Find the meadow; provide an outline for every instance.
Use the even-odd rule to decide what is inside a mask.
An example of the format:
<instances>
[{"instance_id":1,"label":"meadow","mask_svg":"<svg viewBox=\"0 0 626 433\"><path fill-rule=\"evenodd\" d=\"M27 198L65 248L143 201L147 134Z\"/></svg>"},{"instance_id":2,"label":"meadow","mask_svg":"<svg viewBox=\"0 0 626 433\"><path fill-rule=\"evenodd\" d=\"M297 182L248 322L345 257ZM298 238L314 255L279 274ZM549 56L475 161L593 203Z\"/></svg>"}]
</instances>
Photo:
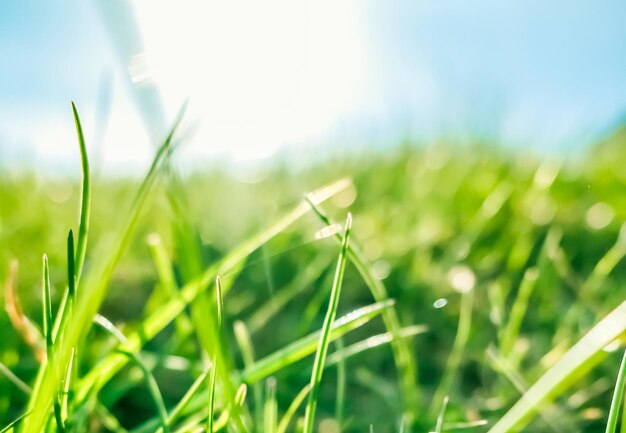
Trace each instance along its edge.
<instances>
[{"instance_id":1,"label":"meadow","mask_svg":"<svg viewBox=\"0 0 626 433\"><path fill-rule=\"evenodd\" d=\"M626 313L624 297L626 241L626 134L618 130L580 155L542 156L482 143L461 146L451 142L398 145L387 151L333 157L294 172L284 160L264 170L251 182L218 167L181 176L172 157L179 145L173 128L143 179L106 178L90 171L86 146L76 146L83 158L72 177L39 176L34 172L0 171L0 280L5 311L0 316L0 427L22 432L161 432L218 431L284 433L288 431L353 432L601 432L626 431L620 420L624 380L622 361Z\"/></svg>"}]
</instances>

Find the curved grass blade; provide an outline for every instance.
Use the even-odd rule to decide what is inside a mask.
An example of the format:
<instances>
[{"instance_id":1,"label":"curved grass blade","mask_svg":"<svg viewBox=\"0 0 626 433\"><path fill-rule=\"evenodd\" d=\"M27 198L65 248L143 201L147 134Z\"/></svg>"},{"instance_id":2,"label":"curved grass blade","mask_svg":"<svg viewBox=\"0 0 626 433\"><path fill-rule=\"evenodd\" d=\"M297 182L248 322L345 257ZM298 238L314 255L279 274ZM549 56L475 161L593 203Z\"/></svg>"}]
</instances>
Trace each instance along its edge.
<instances>
[{"instance_id":1,"label":"curved grass blade","mask_svg":"<svg viewBox=\"0 0 626 433\"><path fill-rule=\"evenodd\" d=\"M626 300L598 323L569 350L565 354L557 363L541 376L511 409L492 426L488 433L502 433L518 431L526 425L535 414L541 404L551 400L566 389L573 385L577 379L585 374L602 360L606 354L603 349L622 335L626 330Z\"/></svg>"},{"instance_id":2,"label":"curved grass blade","mask_svg":"<svg viewBox=\"0 0 626 433\"><path fill-rule=\"evenodd\" d=\"M76 252L74 272L75 279L77 283L80 279L86 253L90 214L91 204L90 206L91 196L91 181L89 163L84 136L80 119L75 103L73 101L71 104L77 133L80 151L82 173L80 210L79 227Z\"/></svg>"},{"instance_id":3,"label":"curved grass blade","mask_svg":"<svg viewBox=\"0 0 626 433\"><path fill-rule=\"evenodd\" d=\"M391 342L394 338L393 333L388 332L379 334L358 342L346 347L339 349L328 356L326 363L326 367L328 367L336 364L343 360ZM396 338L407 338L427 332L429 328L425 325L414 325L408 327L402 328Z\"/></svg>"},{"instance_id":4,"label":"curved grass blade","mask_svg":"<svg viewBox=\"0 0 626 433\"><path fill-rule=\"evenodd\" d=\"M407 342L399 338L393 338L391 345L396 365L399 372L399 383L403 398L403 416L406 427L410 430L417 417L417 409L420 405L420 393L417 378L417 360ZM353 243L348 248L348 257L357 269L366 284L370 290L376 302L380 302L389 298L387 290L382 281L376 277L371 266L358 246ZM383 313L383 320L388 331L395 335L400 332L401 326L399 318L395 309L389 309ZM325 227L335 225L317 203L309 197L304 197ZM342 233L336 232L334 237L342 243Z\"/></svg>"},{"instance_id":5,"label":"curved grass blade","mask_svg":"<svg viewBox=\"0 0 626 433\"><path fill-rule=\"evenodd\" d=\"M311 208L306 202L302 202L269 227L250 238L216 264L208 268L201 277L189 283L181 290L180 297L167 303L152 313L143 323L141 329L137 332L128 336L127 342L119 348L128 352L137 352L145 342L151 339L176 318L196 297L200 293L205 290L218 274L224 275L239 265L255 250L288 227L308 212ZM98 390L118 371L128 362L127 358L118 354L111 354L88 373L81 381L76 391L78 400L82 402L89 392ZM322 202L342 191L352 184L349 179L343 179L312 192L311 200L315 203ZM224 287L224 296L228 292Z\"/></svg>"},{"instance_id":6,"label":"curved grass blade","mask_svg":"<svg viewBox=\"0 0 626 433\"><path fill-rule=\"evenodd\" d=\"M253 383L276 372L289 365L315 352L322 331L318 331L304 337L261 359L249 368L246 368L240 375L240 379L247 383ZM387 300L386 302L378 303L357 309L336 320L332 325L329 341L333 341L349 332L362 326L368 322L374 317L394 305L393 300Z\"/></svg>"},{"instance_id":7,"label":"curved grass blade","mask_svg":"<svg viewBox=\"0 0 626 433\"><path fill-rule=\"evenodd\" d=\"M611 404L606 429L606 433L615 433L616 431L620 408L623 401L626 382L626 351L625 351L621 362L616 382L616 384ZM624 420L622 420L622 424L624 424Z\"/></svg>"},{"instance_id":8,"label":"curved grass blade","mask_svg":"<svg viewBox=\"0 0 626 433\"><path fill-rule=\"evenodd\" d=\"M281 419L276 430L276 433L286 433L288 427L296 412L308 394L311 388L308 383L296 396Z\"/></svg>"},{"instance_id":9,"label":"curved grass blade","mask_svg":"<svg viewBox=\"0 0 626 433\"><path fill-rule=\"evenodd\" d=\"M135 353L124 353L128 356L133 359L142 371L145 377L148 386L148 390L154 402L162 424L162 428L165 433L169 433L169 422L166 408L162 396L155 378L140 356ZM94 323L98 324L103 329L120 342L124 342L126 338L124 335L115 325L102 315L97 314L94 319Z\"/></svg>"},{"instance_id":10,"label":"curved grass blade","mask_svg":"<svg viewBox=\"0 0 626 433\"><path fill-rule=\"evenodd\" d=\"M338 259L327 312L319 338L310 382L311 388L305 413L304 429L303 433L311 433L313 430L319 390L329 345L330 341L331 328L335 318L338 306L346 263L346 259L352 222L352 217L349 212L347 219L340 253Z\"/></svg>"}]
</instances>

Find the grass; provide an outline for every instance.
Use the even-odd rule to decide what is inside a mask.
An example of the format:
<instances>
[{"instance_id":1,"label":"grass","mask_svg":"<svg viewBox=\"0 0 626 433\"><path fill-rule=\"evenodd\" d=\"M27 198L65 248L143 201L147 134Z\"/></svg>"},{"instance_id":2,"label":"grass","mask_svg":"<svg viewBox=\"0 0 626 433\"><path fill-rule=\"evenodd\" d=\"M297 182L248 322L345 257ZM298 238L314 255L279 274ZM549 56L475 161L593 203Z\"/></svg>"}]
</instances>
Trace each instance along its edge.
<instances>
[{"instance_id":1,"label":"grass","mask_svg":"<svg viewBox=\"0 0 626 433\"><path fill-rule=\"evenodd\" d=\"M246 184L216 167L211 173L180 176L171 157L181 139L180 112L142 181L92 178L80 116L72 103L79 145L81 183L0 171L0 273L7 313L0 316L0 429L23 432L169 432L214 431L251 432L327 431L484 432L623 431L624 363L620 364L626 327L626 302L624 297L626 241L625 133L618 131L582 158L564 161L486 147L401 147L388 155L372 154L334 160L297 172L274 166L259 183ZM336 223L348 213L354 214L354 225Z\"/></svg>"}]
</instances>

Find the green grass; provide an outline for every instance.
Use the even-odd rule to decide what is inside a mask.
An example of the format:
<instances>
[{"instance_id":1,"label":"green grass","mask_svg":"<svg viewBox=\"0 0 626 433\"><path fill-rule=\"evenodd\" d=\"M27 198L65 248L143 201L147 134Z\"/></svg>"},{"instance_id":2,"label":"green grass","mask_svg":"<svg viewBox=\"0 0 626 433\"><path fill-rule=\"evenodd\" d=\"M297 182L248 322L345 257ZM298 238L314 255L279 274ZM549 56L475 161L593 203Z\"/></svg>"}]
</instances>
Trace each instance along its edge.
<instances>
[{"instance_id":1,"label":"green grass","mask_svg":"<svg viewBox=\"0 0 626 433\"><path fill-rule=\"evenodd\" d=\"M296 172L278 163L256 184L245 183L220 168L181 177L170 157L181 140L178 115L142 180L92 178L80 116L72 104L77 129L80 182L25 173L0 172L0 274L7 314L0 315L0 430L24 432L165 432L214 431L253 432L328 431L483 432L626 431L622 418L626 367L620 363L626 328L626 224L625 135L620 130L579 159L542 158L487 146L406 146L384 155L372 153L333 159ZM354 226L337 224L348 212L354 215Z\"/></svg>"}]
</instances>

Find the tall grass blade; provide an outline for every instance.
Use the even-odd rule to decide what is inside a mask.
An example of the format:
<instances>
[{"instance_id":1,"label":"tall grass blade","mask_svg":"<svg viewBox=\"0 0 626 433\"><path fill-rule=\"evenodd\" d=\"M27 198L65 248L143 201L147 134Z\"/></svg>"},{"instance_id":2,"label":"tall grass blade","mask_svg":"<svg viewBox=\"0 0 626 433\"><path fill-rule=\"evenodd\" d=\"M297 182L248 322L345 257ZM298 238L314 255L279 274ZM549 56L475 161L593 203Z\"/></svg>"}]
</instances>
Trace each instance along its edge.
<instances>
[{"instance_id":1,"label":"tall grass blade","mask_svg":"<svg viewBox=\"0 0 626 433\"><path fill-rule=\"evenodd\" d=\"M234 325L234 333L236 340L241 352L244 364L244 368L251 368L254 364L255 357L253 344L246 326L243 321L236 321ZM254 383L252 386L253 390L255 410L255 420L257 425L261 425L263 418L263 390L260 383Z\"/></svg>"},{"instance_id":2,"label":"tall grass blade","mask_svg":"<svg viewBox=\"0 0 626 433\"><path fill-rule=\"evenodd\" d=\"M266 382L266 391L264 407L264 428L263 433L276 433L277 426L278 408L276 397L276 379L273 377L269 377Z\"/></svg>"},{"instance_id":3,"label":"tall grass blade","mask_svg":"<svg viewBox=\"0 0 626 433\"><path fill-rule=\"evenodd\" d=\"M288 427L290 423L298 409L301 405L311 389L310 384L307 384L295 397L278 424L276 431L276 433L286 433Z\"/></svg>"},{"instance_id":4,"label":"tall grass blade","mask_svg":"<svg viewBox=\"0 0 626 433\"><path fill-rule=\"evenodd\" d=\"M62 433L65 432L65 427L61 412L61 407L58 395L58 385L57 372L58 368L56 362L53 341L53 318L51 302L51 294L48 259L44 253L43 258L43 279L42 283L43 295L43 330L46 343L46 363L48 370L51 370L54 378L53 387L54 385L54 400L53 404L54 414L57 430Z\"/></svg>"},{"instance_id":5,"label":"tall grass blade","mask_svg":"<svg viewBox=\"0 0 626 433\"><path fill-rule=\"evenodd\" d=\"M217 378L217 370L222 367L218 365L218 358L217 354L218 350L216 348L213 360L209 380L208 409L207 428L207 432L212 432L213 430L215 400L215 393ZM216 303L217 329L218 337L221 332L222 320L222 295L221 282L219 276L217 276L215 284L216 296Z\"/></svg>"},{"instance_id":6,"label":"tall grass blade","mask_svg":"<svg viewBox=\"0 0 626 433\"><path fill-rule=\"evenodd\" d=\"M463 359L463 353L469 339L474 301L474 289L471 289L461 295L461 305L457 331L449 357L440 383L433 397L430 409L431 416L434 417L439 412L442 405L452 386L454 379Z\"/></svg>"},{"instance_id":7,"label":"tall grass blade","mask_svg":"<svg viewBox=\"0 0 626 433\"><path fill-rule=\"evenodd\" d=\"M71 104L77 133L80 151L82 175L81 188L80 214L75 263L74 274L76 282L79 282L86 254L90 217L91 185L91 181L88 156L82 126L75 103L73 101Z\"/></svg>"},{"instance_id":8,"label":"tall grass blade","mask_svg":"<svg viewBox=\"0 0 626 433\"><path fill-rule=\"evenodd\" d=\"M407 342L394 337L391 344L397 369L399 373L399 383L403 399L403 416L408 433L417 418L417 411L420 404L420 393L417 381L417 360ZM353 243L348 247L348 257L358 270L377 303L389 298L387 290L382 281L376 277L372 267L368 262L364 255L357 245ZM388 331L395 335L400 332L401 326L399 318L395 309L389 309L383 313L383 320ZM305 198L320 220L326 226L335 225L317 203L309 196ZM342 240L342 234L338 232L334 236L340 243Z\"/></svg>"},{"instance_id":9,"label":"tall grass blade","mask_svg":"<svg viewBox=\"0 0 626 433\"><path fill-rule=\"evenodd\" d=\"M625 351L621 362L612 399L606 429L606 433L615 433L617 428L618 419L621 405L623 403L625 386L626 386L626 351ZM624 420L622 420L622 424L624 424Z\"/></svg>"},{"instance_id":10,"label":"tall grass blade","mask_svg":"<svg viewBox=\"0 0 626 433\"><path fill-rule=\"evenodd\" d=\"M310 382L311 390L305 412L304 433L312 433L314 423L319 391L330 340L331 328L336 315L339 301L345 268L347 254L352 221L352 217L349 212L347 219L341 249L337 263L335 275L331 291L329 303L326 315L319 338Z\"/></svg>"},{"instance_id":11,"label":"tall grass blade","mask_svg":"<svg viewBox=\"0 0 626 433\"><path fill-rule=\"evenodd\" d=\"M599 322L569 350L565 354L558 362L539 378L514 406L492 426L488 433L501 433L518 431L526 425L534 415L540 405L552 399L574 384L578 378L585 374L605 357L606 353L603 349L626 331L626 301L617 307Z\"/></svg>"},{"instance_id":12,"label":"tall grass blade","mask_svg":"<svg viewBox=\"0 0 626 433\"><path fill-rule=\"evenodd\" d=\"M512 306L508 321L501 333L500 340L500 350L503 356L507 356L511 351L518 336L520 328L527 310L530 297L536 285L539 275L538 269L533 267L527 269L524 273L517 295Z\"/></svg>"}]
</instances>

